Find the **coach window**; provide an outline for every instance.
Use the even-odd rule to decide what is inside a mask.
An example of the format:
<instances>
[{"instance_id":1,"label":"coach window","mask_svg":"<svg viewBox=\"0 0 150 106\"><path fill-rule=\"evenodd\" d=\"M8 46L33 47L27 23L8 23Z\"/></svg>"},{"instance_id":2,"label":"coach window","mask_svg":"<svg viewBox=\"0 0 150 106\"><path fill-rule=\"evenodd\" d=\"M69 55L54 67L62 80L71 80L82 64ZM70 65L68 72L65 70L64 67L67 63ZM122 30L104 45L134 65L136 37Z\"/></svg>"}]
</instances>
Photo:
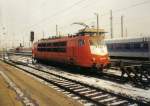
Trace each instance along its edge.
<instances>
[{"instance_id":1,"label":"coach window","mask_svg":"<svg viewBox=\"0 0 150 106\"><path fill-rule=\"evenodd\" d=\"M148 43L144 43L143 47L147 49L148 49Z\"/></svg>"},{"instance_id":2,"label":"coach window","mask_svg":"<svg viewBox=\"0 0 150 106\"><path fill-rule=\"evenodd\" d=\"M140 46L142 49L144 47L144 43L141 43Z\"/></svg>"},{"instance_id":3,"label":"coach window","mask_svg":"<svg viewBox=\"0 0 150 106\"><path fill-rule=\"evenodd\" d=\"M79 46L83 46L85 44L84 40L80 39L78 40Z\"/></svg>"}]
</instances>

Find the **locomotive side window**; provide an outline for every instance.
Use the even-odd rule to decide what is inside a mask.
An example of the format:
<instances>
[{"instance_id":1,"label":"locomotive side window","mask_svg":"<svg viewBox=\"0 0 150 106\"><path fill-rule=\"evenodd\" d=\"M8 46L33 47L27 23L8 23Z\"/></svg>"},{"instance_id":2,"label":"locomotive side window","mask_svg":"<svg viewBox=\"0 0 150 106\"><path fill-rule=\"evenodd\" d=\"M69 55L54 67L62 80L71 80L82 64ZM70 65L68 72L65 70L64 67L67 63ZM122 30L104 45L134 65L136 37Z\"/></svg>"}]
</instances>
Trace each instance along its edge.
<instances>
[{"instance_id":1,"label":"locomotive side window","mask_svg":"<svg viewBox=\"0 0 150 106\"><path fill-rule=\"evenodd\" d=\"M79 46L83 46L85 44L84 40L80 39L78 41Z\"/></svg>"},{"instance_id":2,"label":"locomotive side window","mask_svg":"<svg viewBox=\"0 0 150 106\"><path fill-rule=\"evenodd\" d=\"M65 41L61 42L53 42L43 43L39 43L38 46L37 50L41 52L66 52L66 50L67 42Z\"/></svg>"},{"instance_id":3,"label":"locomotive side window","mask_svg":"<svg viewBox=\"0 0 150 106\"><path fill-rule=\"evenodd\" d=\"M47 43L47 46L53 46L53 43Z\"/></svg>"},{"instance_id":4,"label":"locomotive side window","mask_svg":"<svg viewBox=\"0 0 150 106\"><path fill-rule=\"evenodd\" d=\"M39 42L38 47L45 47L46 45L46 43L40 43Z\"/></svg>"},{"instance_id":5,"label":"locomotive side window","mask_svg":"<svg viewBox=\"0 0 150 106\"><path fill-rule=\"evenodd\" d=\"M39 42L38 47L41 47L41 43L40 44Z\"/></svg>"},{"instance_id":6,"label":"locomotive side window","mask_svg":"<svg viewBox=\"0 0 150 106\"><path fill-rule=\"evenodd\" d=\"M47 46L66 46L67 44L67 42L55 42L51 43L47 43Z\"/></svg>"}]
</instances>

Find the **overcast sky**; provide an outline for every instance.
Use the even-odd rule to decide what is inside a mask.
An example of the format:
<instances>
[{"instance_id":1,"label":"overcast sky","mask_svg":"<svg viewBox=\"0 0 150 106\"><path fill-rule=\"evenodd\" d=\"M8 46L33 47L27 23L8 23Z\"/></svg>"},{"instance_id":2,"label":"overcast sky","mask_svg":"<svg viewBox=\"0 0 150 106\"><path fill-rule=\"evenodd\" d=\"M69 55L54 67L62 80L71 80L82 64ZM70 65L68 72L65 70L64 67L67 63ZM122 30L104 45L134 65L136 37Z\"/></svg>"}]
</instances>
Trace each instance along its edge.
<instances>
[{"instance_id":1,"label":"overcast sky","mask_svg":"<svg viewBox=\"0 0 150 106\"><path fill-rule=\"evenodd\" d=\"M35 36L36 40L42 38L44 33L45 37L47 37L55 35L55 27L57 23L59 31L62 34L74 33L78 31L81 27L77 25L71 25L72 23L77 22L83 22L91 26L96 24L96 17L93 13L99 13L100 23L100 27L104 29L108 32L107 34L107 38L111 37L110 36L110 11L112 8L113 14L114 37L116 38L120 37L120 18L122 14L124 17L124 28L127 28L128 36L132 37L137 36L150 36L150 0L0 0L0 45L4 47L5 46L10 46L14 45L14 46L18 45L24 41L25 44L28 45L30 33L31 30L35 31ZM124 30L124 35L126 32Z\"/></svg>"}]
</instances>

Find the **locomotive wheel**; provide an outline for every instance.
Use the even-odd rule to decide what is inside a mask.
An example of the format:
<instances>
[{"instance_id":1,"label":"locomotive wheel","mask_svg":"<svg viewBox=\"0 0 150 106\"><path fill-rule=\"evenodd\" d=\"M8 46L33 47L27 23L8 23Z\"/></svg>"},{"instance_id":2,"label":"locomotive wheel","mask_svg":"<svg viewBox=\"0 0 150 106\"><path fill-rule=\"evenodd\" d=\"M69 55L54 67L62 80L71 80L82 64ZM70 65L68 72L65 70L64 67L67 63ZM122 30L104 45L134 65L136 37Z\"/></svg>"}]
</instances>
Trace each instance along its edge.
<instances>
[{"instance_id":1,"label":"locomotive wheel","mask_svg":"<svg viewBox=\"0 0 150 106\"><path fill-rule=\"evenodd\" d=\"M36 61L36 63L40 63L40 60L39 59L35 59Z\"/></svg>"}]
</instances>

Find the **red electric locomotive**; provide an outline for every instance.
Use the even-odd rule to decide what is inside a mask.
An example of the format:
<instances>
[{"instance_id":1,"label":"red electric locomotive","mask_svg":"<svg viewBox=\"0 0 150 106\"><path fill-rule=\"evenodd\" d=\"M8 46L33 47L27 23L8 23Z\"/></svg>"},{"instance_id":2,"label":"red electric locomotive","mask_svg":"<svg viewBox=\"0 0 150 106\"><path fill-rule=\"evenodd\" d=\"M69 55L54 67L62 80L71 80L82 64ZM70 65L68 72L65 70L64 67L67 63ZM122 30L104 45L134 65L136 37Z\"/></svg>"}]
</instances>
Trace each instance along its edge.
<instances>
[{"instance_id":1,"label":"red electric locomotive","mask_svg":"<svg viewBox=\"0 0 150 106\"><path fill-rule=\"evenodd\" d=\"M47 60L69 64L81 67L90 68L96 68L101 70L106 67L110 64L109 58L106 45L104 43L104 30L99 30L99 35L97 35L97 30L95 29L91 29L87 28L89 29L80 30L76 35L70 36L59 37L44 39L38 41L33 44L32 53L33 59L40 60Z\"/></svg>"}]
</instances>

